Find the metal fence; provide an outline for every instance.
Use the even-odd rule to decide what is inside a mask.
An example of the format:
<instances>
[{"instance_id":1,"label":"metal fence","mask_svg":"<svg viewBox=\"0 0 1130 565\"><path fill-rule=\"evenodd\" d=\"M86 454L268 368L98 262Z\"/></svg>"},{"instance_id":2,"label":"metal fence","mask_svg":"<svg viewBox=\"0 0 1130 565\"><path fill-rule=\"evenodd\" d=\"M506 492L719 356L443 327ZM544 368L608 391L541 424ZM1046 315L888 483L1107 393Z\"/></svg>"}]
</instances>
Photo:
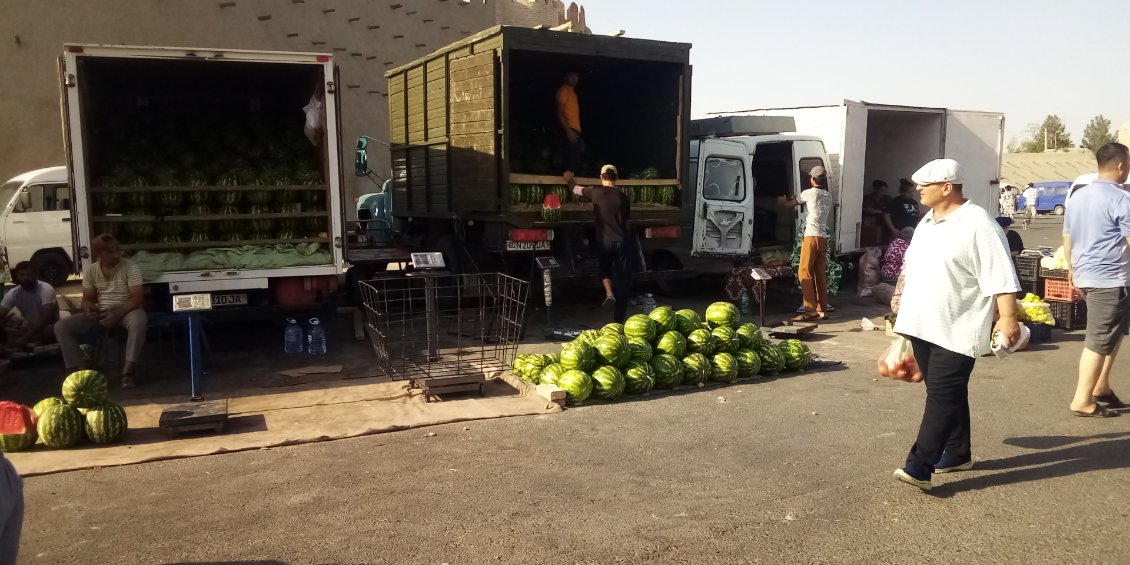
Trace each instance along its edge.
<instances>
[{"instance_id":1,"label":"metal fence","mask_svg":"<svg viewBox=\"0 0 1130 565\"><path fill-rule=\"evenodd\" d=\"M455 275L416 272L405 274L393 273L361 284L366 330L376 354L378 367L393 380L413 380L476 375L490 376L508 369L513 361L523 328L529 283L503 274L496 273Z\"/></svg>"}]
</instances>

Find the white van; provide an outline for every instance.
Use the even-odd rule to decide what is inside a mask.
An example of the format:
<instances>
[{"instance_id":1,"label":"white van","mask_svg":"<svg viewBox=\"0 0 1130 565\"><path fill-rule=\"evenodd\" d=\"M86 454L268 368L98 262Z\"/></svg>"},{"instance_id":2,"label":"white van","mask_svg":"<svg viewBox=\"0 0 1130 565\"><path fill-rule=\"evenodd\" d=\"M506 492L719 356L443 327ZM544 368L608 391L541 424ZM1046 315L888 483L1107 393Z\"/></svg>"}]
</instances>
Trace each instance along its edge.
<instances>
[{"instance_id":1,"label":"white van","mask_svg":"<svg viewBox=\"0 0 1130 565\"><path fill-rule=\"evenodd\" d=\"M23 261L31 261L36 268L40 279L55 286L63 285L74 271L71 217L72 192L66 167L58 166L31 171L17 176L0 186L0 251L3 255L5 278L11 280L10 268Z\"/></svg>"}]
</instances>

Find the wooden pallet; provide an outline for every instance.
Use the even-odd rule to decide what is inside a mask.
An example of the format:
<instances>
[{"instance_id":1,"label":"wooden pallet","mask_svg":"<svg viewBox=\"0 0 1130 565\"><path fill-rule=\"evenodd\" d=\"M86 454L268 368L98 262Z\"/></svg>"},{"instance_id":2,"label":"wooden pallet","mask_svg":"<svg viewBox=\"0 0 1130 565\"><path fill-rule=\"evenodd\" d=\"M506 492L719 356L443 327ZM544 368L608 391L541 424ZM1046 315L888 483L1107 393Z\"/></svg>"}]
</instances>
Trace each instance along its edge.
<instances>
[{"instance_id":1,"label":"wooden pallet","mask_svg":"<svg viewBox=\"0 0 1130 565\"><path fill-rule=\"evenodd\" d=\"M466 392L476 392L482 397L485 378L482 374L472 375L413 379L412 385L422 390L426 402L430 402L442 394L448 394Z\"/></svg>"}]
</instances>

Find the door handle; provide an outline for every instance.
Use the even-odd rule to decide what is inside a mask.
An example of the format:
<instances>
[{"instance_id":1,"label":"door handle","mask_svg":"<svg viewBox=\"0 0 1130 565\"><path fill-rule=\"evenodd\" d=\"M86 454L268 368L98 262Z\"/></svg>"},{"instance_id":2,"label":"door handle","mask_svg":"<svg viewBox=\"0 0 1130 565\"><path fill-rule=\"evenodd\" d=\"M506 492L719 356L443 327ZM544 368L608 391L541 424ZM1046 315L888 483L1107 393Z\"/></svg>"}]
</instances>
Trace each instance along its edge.
<instances>
[{"instance_id":1,"label":"door handle","mask_svg":"<svg viewBox=\"0 0 1130 565\"><path fill-rule=\"evenodd\" d=\"M72 221L72 219L68 217L69 218L62 218L61 220L62 222L66 222L68 223Z\"/></svg>"},{"instance_id":2,"label":"door handle","mask_svg":"<svg viewBox=\"0 0 1130 565\"><path fill-rule=\"evenodd\" d=\"M15 220L11 223L16 224L22 224L26 223L25 221Z\"/></svg>"}]
</instances>

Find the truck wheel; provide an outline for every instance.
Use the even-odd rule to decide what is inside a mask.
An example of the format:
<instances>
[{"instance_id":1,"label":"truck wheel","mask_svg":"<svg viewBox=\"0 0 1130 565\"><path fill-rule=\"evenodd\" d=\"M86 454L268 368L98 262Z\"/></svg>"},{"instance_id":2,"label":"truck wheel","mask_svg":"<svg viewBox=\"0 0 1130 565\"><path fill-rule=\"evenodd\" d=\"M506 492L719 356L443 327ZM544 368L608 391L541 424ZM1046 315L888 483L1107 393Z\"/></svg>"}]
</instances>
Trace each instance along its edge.
<instances>
[{"instance_id":1,"label":"truck wheel","mask_svg":"<svg viewBox=\"0 0 1130 565\"><path fill-rule=\"evenodd\" d=\"M66 283L69 277L72 273L73 267L67 256L59 252L44 252L34 256L31 261L37 272L39 279L49 283L54 287L59 287Z\"/></svg>"},{"instance_id":2,"label":"truck wheel","mask_svg":"<svg viewBox=\"0 0 1130 565\"><path fill-rule=\"evenodd\" d=\"M686 279L682 278L676 278L666 279L661 277L656 279L655 283L656 289L661 295L669 297L679 297L689 295L691 286ZM651 266L653 271L675 271L682 270L682 264L676 257L667 252L661 252L656 254L653 258Z\"/></svg>"},{"instance_id":3,"label":"truck wheel","mask_svg":"<svg viewBox=\"0 0 1130 565\"><path fill-rule=\"evenodd\" d=\"M1064 215L1065 211L1065 207L1062 205L1057 205L1054 209L1054 214L1058 216L1060 216Z\"/></svg>"}]
</instances>

